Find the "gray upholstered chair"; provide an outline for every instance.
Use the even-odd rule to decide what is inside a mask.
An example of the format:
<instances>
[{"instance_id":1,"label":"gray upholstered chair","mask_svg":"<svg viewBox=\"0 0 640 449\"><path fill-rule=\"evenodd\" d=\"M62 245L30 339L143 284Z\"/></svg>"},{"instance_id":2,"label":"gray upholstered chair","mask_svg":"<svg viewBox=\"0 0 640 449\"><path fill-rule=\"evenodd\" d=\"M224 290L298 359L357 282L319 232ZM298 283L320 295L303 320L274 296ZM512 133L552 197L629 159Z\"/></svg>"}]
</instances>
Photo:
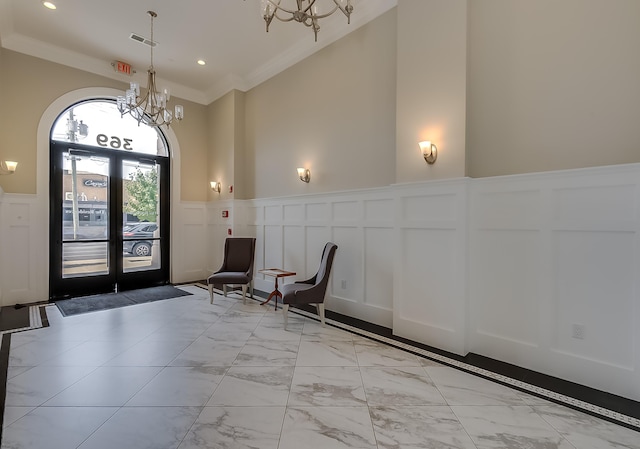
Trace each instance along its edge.
<instances>
[{"instance_id":1,"label":"gray upholstered chair","mask_svg":"<svg viewBox=\"0 0 640 449\"><path fill-rule=\"evenodd\" d=\"M224 258L223 263L220 269L208 277L207 281L210 297L210 302L213 303L214 294L213 289L214 285L218 285L222 284L224 296L227 296L227 285L242 285L243 302L246 303L246 297L247 287L250 286L250 296L253 297L253 274L255 247L256 238L239 238L229 238L225 239Z\"/></svg>"},{"instance_id":2,"label":"gray upholstered chair","mask_svg":"<svg viewBox=\"0 0 640 449\"><path fill-rule=\"evenodd\" d=\"M284 319L284 327L287 327L289 305L316 304L317 310L323 327L325 322L324 311L324 300L334 257L337 247L334 243L328 242L325 246L323 251L319 269L315 276L307 280L286 284L281 287Z\"/></svg>"}]
</instances>

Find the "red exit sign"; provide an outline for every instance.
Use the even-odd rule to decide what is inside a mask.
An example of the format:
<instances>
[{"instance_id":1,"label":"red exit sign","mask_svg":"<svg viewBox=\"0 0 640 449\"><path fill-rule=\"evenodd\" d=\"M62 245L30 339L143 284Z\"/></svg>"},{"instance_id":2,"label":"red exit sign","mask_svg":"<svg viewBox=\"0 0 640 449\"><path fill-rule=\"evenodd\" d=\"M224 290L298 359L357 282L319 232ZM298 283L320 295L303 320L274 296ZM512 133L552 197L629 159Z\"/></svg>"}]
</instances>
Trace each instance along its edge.
<instances>
[{"instance_id":1,"label":"red exit sign","mask_svg":"<svg viewBox=\"0 0 640 449\"><path fill-rule=\"evenodd\" d=\"M116 72L125 74L130 76L132 72L131 67L129 64L121 61L115 61L114 67L115 65Z\"/></svg>"}]
</instances>

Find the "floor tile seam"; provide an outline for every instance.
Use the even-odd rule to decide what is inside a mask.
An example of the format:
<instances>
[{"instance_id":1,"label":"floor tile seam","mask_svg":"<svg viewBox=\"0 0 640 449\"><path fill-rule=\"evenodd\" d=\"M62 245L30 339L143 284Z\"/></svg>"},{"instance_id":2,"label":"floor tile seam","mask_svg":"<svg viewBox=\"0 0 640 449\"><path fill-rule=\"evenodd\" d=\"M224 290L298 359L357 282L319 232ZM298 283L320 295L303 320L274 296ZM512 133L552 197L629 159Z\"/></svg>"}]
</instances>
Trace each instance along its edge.
<instances>
[{"instance_id":1,"label":"floor tile seam","mask_svg":"<svg viewBox=\"0 0 640 449\"><path fill-rule=\"evenodd\" d=\"M464 425L460 419L460 417L450 405L449 408L454 417L462 429L476 449L480 447L476 442L476 441L472 436L468 429Z\"/></svg>"},{"instance_id":2,"label":"floor tile seam","mask_svg":"<svg viewBox=\"0 0 640 449\"><path fill-rule=\"evenodd\" d=\"M555 426L554 425L551 421L547 420L543 414L539 413L536 406L532 406L533 409L537 416L539 416L542 421L555 430L570 447L576 449L580 449L572 443L569 438L569 435L565 432Z\"/></svg>"},{"instance_id":3,"label":"floor tile seam","mask_svg":"<svg viewBox=\"0 0 640 449\"><path fill-rule=\"evenodd\" d=\"M503 375L438 354L361 329L330 319L325 319L326 323L337 328L399 348L458 369L517 389L585 412L594 415L619 423L640 432L640 419L636 418L577 399ZM293 312L315 320L314 314L296 308Z\"/></svg>"}]
</instances>

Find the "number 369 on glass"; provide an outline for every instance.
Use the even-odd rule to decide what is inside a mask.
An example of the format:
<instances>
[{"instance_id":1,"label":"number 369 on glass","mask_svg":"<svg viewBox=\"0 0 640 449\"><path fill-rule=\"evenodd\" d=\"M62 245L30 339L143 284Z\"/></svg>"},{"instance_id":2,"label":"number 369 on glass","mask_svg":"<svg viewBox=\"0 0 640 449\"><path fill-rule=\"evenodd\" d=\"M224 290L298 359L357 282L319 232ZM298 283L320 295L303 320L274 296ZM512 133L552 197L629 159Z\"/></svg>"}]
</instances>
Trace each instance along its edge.
<instances>
[{"instance_id":1,"label":"number 369 on glass","mask_svg":"<svg viewBox=\"0 0 640 449\"><path fill-rule=\"evenodd\" d=\"M96 140L98 145L104 147L110 147L116 149L133 150L132 143L132 139L124 138L120 138L116 136L108 136L104 134L97 134Z\"/></svg>"}]
</instances>

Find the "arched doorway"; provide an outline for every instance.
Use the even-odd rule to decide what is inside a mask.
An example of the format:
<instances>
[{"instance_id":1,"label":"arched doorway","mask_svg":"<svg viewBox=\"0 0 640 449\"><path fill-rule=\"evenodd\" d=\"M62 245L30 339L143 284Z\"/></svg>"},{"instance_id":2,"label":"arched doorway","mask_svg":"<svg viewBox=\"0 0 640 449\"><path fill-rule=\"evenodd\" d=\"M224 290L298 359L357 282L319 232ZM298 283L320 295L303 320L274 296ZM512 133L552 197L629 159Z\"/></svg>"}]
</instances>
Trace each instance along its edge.
<instances>
[{"instance_id":1,"label":"arched doorway","mask_svg":"<svg viewBox=\"0 0 640 449\"><path fill-rule=\"evenodd\" d=\"M108 99L94 99L75 104L59 115L51 130L50 149L50 219L49 297L54 299L166 284L169 280L169 181L170 171L168 143L162 131L138 122L128 116L121 117L113 101Z\"/></svg>"}]
</instances>

